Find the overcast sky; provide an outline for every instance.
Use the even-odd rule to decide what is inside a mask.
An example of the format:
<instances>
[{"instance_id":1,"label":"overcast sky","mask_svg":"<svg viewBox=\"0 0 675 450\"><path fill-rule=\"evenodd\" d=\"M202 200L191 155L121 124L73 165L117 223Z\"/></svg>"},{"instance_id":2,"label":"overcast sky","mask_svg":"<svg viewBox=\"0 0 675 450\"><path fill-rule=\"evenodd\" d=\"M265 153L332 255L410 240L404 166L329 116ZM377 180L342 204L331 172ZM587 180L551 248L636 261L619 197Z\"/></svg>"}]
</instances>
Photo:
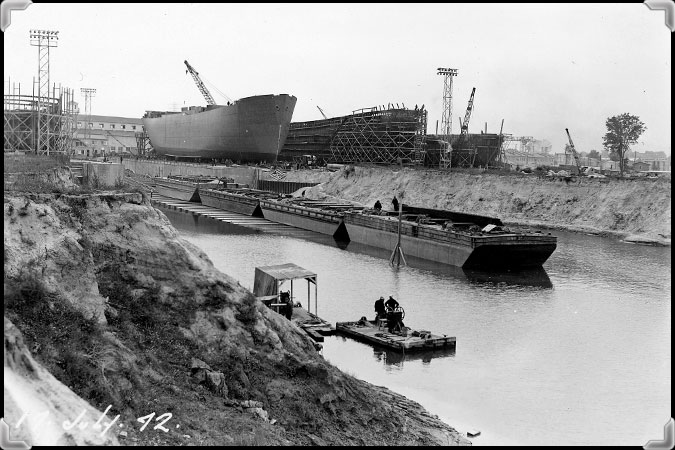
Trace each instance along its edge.
<instances>
[{"instance_id":1,"label":"overcast sky","mask_svg":"<svg viewBox=\"0 0 675 450\"><path fill-rule=\"evenodd\" d=\"M643 4L238 4L39 4L11 13L11 23L4 33L4 77L6 93L9 78L27 92L38 71L38 48L30 46L29 29L59 30L58 46L50 52L51 81L74 89L82 114L85 108L80 88L96 88L91 114L141 118L146 110L166 110L206 103L183 64L186 59L199 73L218 103L238 98L262 94L291 94L298 98L292 121L322 119L318 106L329 116L346 115L357 109L394 103L411 108L424 104L428 112L428 134L440 130L443 101L443 77L436 73L439 66L459 69L453 84L453 132L459 132L459 117L464 115L472 87L476 90L469 131L477 133L487 125L488 132L498 132L503 118L505 133L551 141L554 152L563 152L568 127L578 151L601 150L606 118L623 113L638 115L648 128L634 149L671 151L671 32L665 25L665 11L653 11Z\"/></svg>"}]
</instances>

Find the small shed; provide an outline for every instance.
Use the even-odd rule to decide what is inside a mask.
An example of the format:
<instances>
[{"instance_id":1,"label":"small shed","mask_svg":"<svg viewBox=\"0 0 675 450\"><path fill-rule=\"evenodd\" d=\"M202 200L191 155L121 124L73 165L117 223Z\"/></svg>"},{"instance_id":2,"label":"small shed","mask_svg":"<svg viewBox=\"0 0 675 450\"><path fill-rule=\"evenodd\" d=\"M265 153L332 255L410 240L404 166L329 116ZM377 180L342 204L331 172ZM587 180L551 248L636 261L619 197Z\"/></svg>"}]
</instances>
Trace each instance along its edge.
<instances>
[{"instance_id":1,"label":"small shed","mask_svg":"<svg viewBox=\"0 0 675 450\"><path fill-rule=\"evenodd\" d=\"M638 171L647 171L651 169L651 165L645 162L639 161L633 163L633 170Z\"/></svg>"},{"instance_id":2,"label":"small shed","mask_svg":"<svg viewBox=\"0 0 675 450\"><path fill-rule=\"evenodd\" d=\"M317 314L317 274L292 263L288 263L278 265L255 267L254 287L253 292L256 297L264 302L270 302L279 303L280 288L285 282L290 281L290 293L291 299L294 299L293 293L294 289L294 281L303 279L307 281L307 311L310 312L311 286L313 283L315 294L315 314Z\"/></svg>"}]
</instances>

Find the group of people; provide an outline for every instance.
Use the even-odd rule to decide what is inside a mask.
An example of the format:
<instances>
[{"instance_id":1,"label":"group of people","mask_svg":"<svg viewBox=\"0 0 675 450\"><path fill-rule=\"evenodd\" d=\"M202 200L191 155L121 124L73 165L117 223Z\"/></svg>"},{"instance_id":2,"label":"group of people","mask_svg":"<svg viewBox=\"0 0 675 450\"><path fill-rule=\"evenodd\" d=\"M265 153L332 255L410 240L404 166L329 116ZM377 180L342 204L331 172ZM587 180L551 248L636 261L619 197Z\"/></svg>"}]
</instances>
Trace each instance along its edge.
<instances>
[{"instance_id":1,"label":"group of people","mask_svg":"<svg viewBox=\"0 0 675 450\"><path fill-rule=\"evenodd\" d=\"M391 296L385 301L382 296L376 301L374 306L376 314L375 321L377 324L381 320L386 319L389 332L393 331L404 326L402 320L402 309L397 301Z\"/></svg>"},{"instance_id":2,"label":"group of people","mask_svg":"<svg viewBox=\"0 0 675 450\"><path fill-rule=\"evenodd\" d=\"M399 209L399 203L398 199L394 196L391 203L392 203L393 211L398 211ZM382 206L381 201L377 200L374 205L374 209L378 212L382 211Z\"/></svg>"}]
</instances>

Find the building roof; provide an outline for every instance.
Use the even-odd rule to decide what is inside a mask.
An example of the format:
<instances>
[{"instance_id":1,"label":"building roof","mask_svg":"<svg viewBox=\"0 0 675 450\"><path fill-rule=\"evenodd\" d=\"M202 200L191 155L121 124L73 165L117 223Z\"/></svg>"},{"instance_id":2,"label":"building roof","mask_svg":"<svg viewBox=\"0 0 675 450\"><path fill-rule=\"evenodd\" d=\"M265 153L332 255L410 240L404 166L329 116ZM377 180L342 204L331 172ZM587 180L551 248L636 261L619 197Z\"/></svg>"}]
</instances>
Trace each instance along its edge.
<instances>
[{"instance_id":1,"label":"building roof","mask_svg":"<svg viewBox=\"0 0 675 450\"><path fill-rule=\"evenodd\" d=\"M279 281L303 278L312 277L316 277L316 274L292 263L270 266L266 266L256 267L256 269L270 276Z\"/></svg>"},{"instance_id":2,"label":"building roof","mask_svg":"<svg viewBox=\"0 0 675 450\"><path fill-rule=\"evenodd\" d=\"M77 117L77 121L103 122L119 123L124 124L142 124L142 118L132 118L115 116L111 116L95 115L87 116L83 114L79 114ZM91 120L88 120L90 116Z\"/></svg>"}]
</instances>

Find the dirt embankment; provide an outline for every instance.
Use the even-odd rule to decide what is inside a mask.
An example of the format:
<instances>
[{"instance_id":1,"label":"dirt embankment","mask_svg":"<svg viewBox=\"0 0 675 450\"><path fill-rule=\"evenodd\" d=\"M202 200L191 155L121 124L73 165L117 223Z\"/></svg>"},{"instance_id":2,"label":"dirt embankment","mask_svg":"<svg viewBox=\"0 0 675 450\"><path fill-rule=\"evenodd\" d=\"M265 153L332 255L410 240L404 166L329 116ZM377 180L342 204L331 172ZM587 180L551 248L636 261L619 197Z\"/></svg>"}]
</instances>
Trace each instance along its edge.
<instances>
[{"instance_id":1,"label":"dirt embankment","mask_svg":"<svg viewBox=\"0 0 675 450\"><path fill-rule=\"evenodd\" d=\"M59 435L60 422L48 429L51 434L41 437L30 415L22 426L32 426L22 435L32 443L59 442L116 443L131 445L442 445L471 444L463 436L408 399L340 372L318 355L308 337L284 318L266 308L232 278L217 271L203 252L181 238L164 215L139 194L57 195L4 193L5 295L5 351L19 356L4 361L21 382L22 394L14 403L56 398L60 405L47 405L65 416L81 412L80 397L90 405L86 418L90 425L108 408L105 423L119 415L118 423L104 437ZM40 382L34 375L41 365L64 386ZM12 426L20 420L24 407L5 408L5 421ZM21 338L26 341L19 354L15 351ZM149 423L143 430L138 418ZM94 433L91 426L81 433Z\"/></svg>"},{"instance_id":2,"label":"dirt embankment","mask_svg":"<svg viewBox=\"0 0 675 450\"><path fill-rule=\"evenodd\" d=\"M595 179L583 178L568 183L563 180L524 174L472 173L403 168L359 167L347 167L334 173L306 170L288 172L286 181L321 182L319 186L306 190L306 198L335 197L372 207L376 200L380 200L384 208L391 208L391 200L395 194L405 204L499 217L506 223L610 235L632 241L668 245L671 239L671 181L667 179Z\"/></svg>"}]
</instances>

